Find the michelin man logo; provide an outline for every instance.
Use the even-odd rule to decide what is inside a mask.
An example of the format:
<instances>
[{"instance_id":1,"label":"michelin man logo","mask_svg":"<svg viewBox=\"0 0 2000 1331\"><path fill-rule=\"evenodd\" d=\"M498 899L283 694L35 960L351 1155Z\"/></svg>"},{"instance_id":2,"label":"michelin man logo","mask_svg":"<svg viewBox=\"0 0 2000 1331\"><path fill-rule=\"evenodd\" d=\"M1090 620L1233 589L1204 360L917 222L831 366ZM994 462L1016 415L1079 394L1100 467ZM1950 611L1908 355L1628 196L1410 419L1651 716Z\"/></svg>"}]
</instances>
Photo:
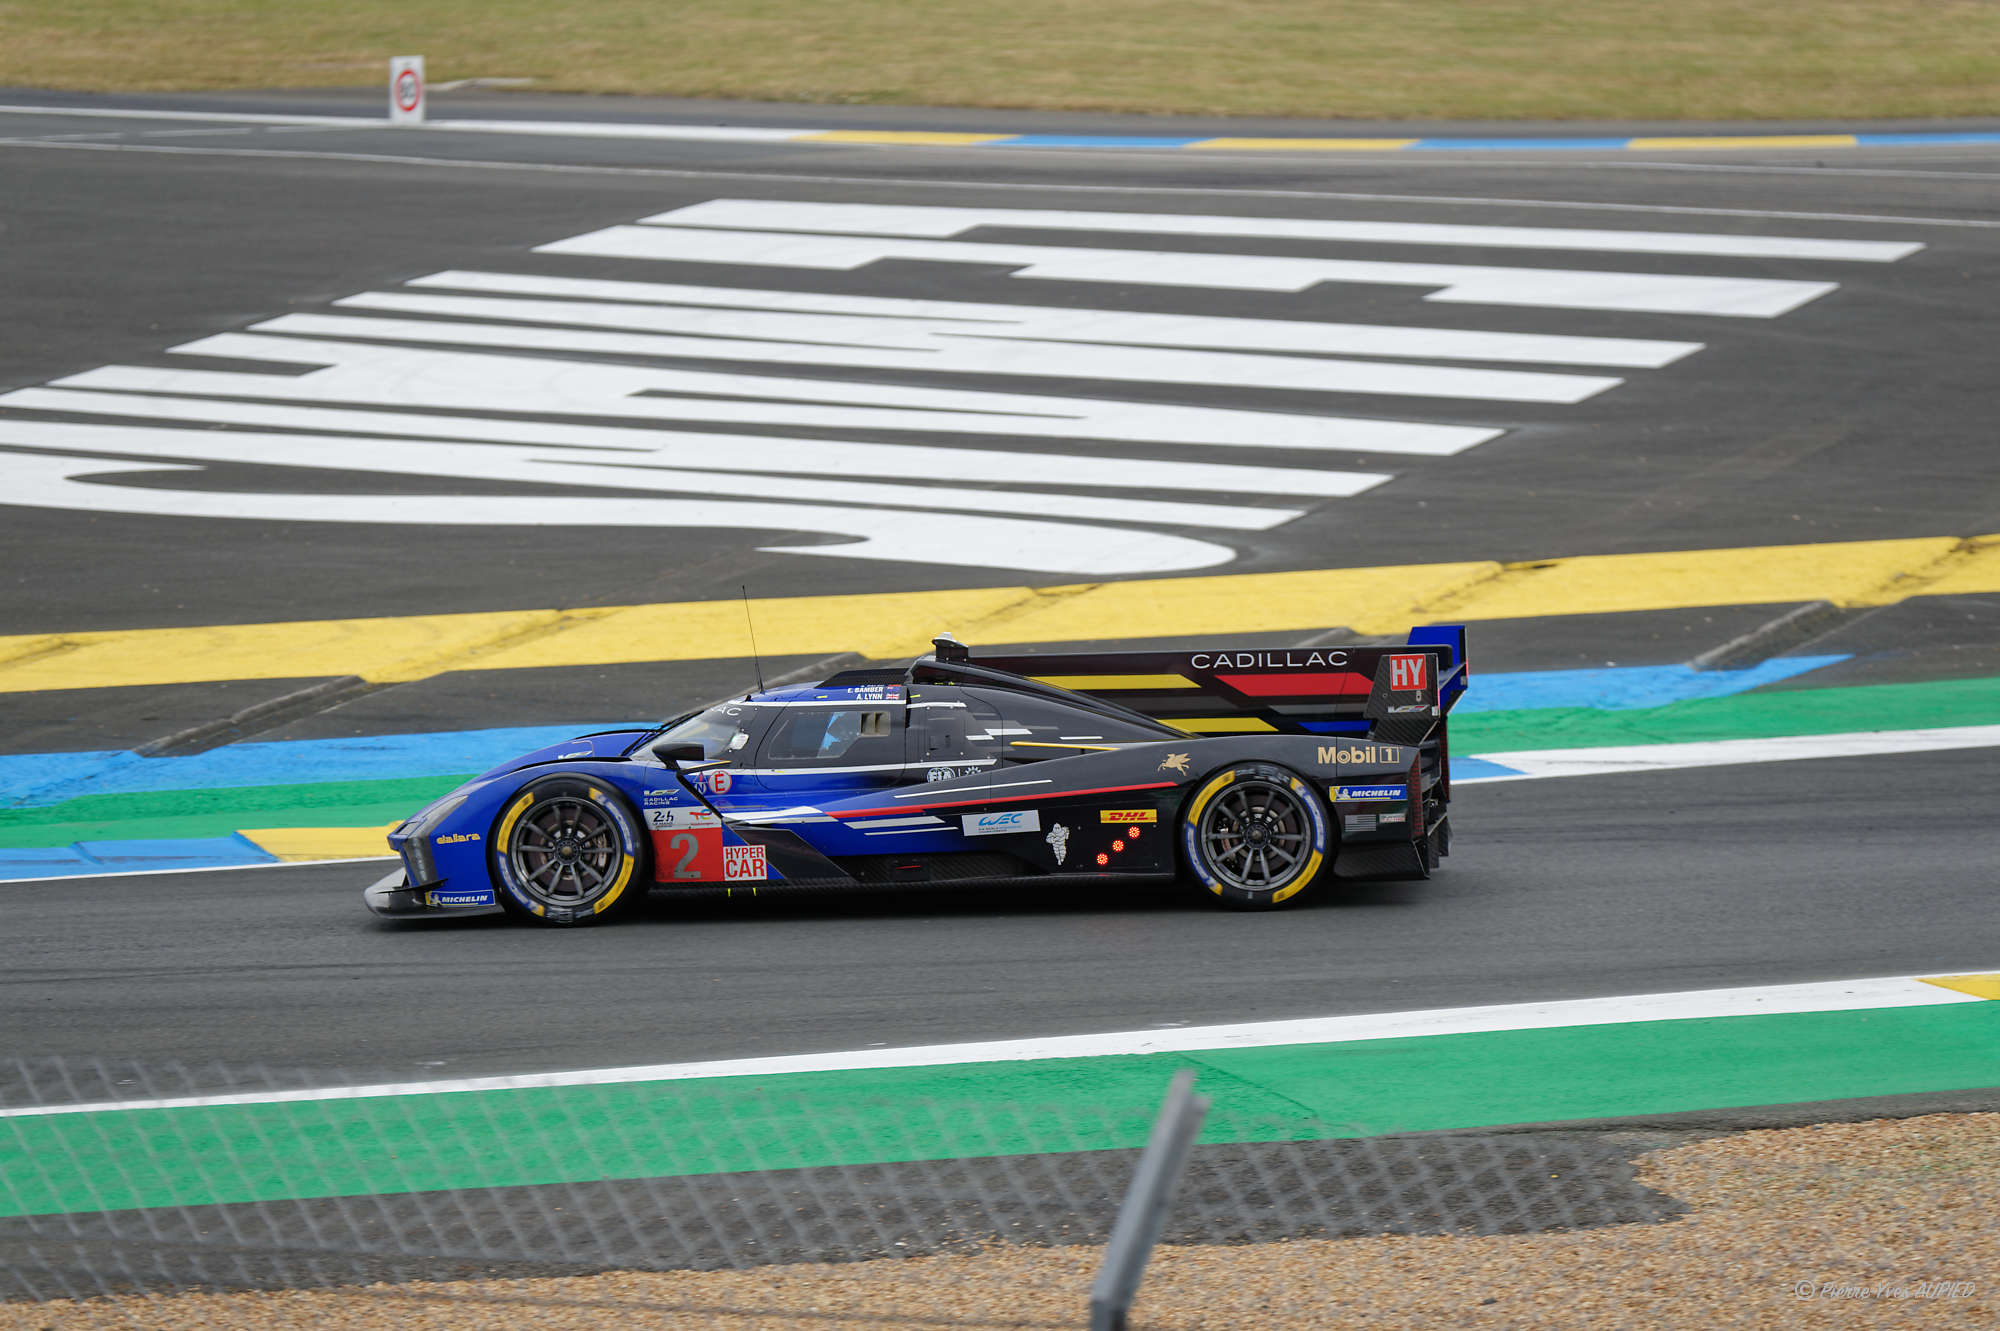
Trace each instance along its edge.
<instances>
[{"instance_id":1,"label":"michelin man logo","mask_svg":"<svg viewBox=\"0 0 2000 1331\"><path fill-rule=\"evenodd\" d=\"M1067 844L1070 834L1069 828L1057 822L1048 832L1045 839L1052 849L1056 862L1060 867L1065 861Z\"/></svg>"}]
</instances>

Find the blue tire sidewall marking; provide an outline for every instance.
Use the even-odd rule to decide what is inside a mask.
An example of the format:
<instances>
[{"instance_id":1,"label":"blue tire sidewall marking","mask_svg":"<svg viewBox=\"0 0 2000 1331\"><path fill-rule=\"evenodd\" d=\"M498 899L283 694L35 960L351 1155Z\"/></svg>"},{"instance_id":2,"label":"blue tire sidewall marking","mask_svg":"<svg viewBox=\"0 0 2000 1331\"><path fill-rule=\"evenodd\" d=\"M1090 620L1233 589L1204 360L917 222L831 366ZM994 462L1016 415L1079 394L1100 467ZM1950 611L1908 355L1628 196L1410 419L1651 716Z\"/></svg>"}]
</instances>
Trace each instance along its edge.
<instances>
[{"instance_id":1,"label":"blue tire sidewall marking","mask_svg":"<svg viewBox=\"0 0 2000 1331\"><path fill-rule=\"evenodd\" d=\"M1300 798L1312 823L1314 831L1314 851L1323 857L1328 854L1329 836L1329 825L1324 807L1311 788L1295 775L1289 778L1290 787Z\"/></svg>"},{"instance_id":2,"label":"blue tire sidewall marking","mask_svg":"<svg viewBox=\"0 0 2000 1331\"><path fill-rule=\"evenodd\" d=\"M1182 820L1181 835L1185 860L1205 887L1218 895L1224 887L1206 869L1203 859L1198 853L1198 825L1208 802L1197 799ZM1300 798L1312 825L1315 852L1324 859L1328 852L1329 828L1326 813L1321 802L1301 779L1283 769L1274 769L1290 789ZM1231 780L1216 789L1211 799L1239 779L1250 776L1271 781L1271 774L1252 768L1237 768L1230 773Z\"/></svg>"},{"instance_id":3,"label":"blue tire sidewall marking","mask_svg":"<svg viewBox=\"0 0 2000 1331\"><path fill-rule=\"evenodd\" d=\"M1213 893L1219 894L1224 888L1206 868L1204 858L1199 852L1198 832L1200 819L1209 801L1201 798L1202 792L1209 788L1205 783L1196 790L1196 795L1183 818L1181 831L1185 861L1202 884ZM1228 780L1216 788L1209 798L1213 798L1235 781L1238 773L1231 770Z\"/></svg>"}]
</instances>

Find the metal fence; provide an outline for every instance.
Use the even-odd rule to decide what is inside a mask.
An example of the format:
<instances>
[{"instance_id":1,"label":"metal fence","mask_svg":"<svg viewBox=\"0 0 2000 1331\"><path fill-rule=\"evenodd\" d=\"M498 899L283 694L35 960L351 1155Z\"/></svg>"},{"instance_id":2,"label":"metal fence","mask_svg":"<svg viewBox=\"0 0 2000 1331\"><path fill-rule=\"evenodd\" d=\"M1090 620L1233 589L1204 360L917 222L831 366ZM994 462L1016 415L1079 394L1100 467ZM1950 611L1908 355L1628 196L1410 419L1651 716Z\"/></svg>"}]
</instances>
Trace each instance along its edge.
<instances>
[{"instance_id":1,"label":"metal fence","mask_svg":"<svg viewBox=\"0 0 2000 1331\"><path fill-rule=\"evenodd\" d=\"M1152 1109L1093 1106L1087 1086L1040 1104L849 1094L832 1103L817 1090L672 1082L449 1096L273 1099L340 1080L251 1069L41 1061L0 1068L0 1328L12 1307L24 1326L131 1324L129 1298L470 1281L526 1304L561 1299L548 1279L602 1272L769 1272L780 1282L751 1305L708 1294L709 1315L754 1314L770 1326L826 1320L809 1299L787 1307L784 1280L809 1265L1008 1252L1062 1253L1091 1267L1110 1235L1152 1124ZM1332 1240L1579 1240L1617 1232L1589 1276L1559 1262L1509 1284L1516 1311L1523 1278L1548 1307L1575 1306L1589 1284L1656 1267L1686 1242L1692 1203L1642 1179L1643 1153L1701 1141L1686 1130L1355 1134L1343 1125L1237 1112L1222 1084L1164 1219L1161 1252L1253 1253ZM1792 1163L1754 1239L1713 1239L1709 1259L1800 1281L1970 1281L1972 1288L1922 1298L1926 1326L1992 1312L1976 1288L1990 1242L1957 1224L2000 1203L2000 1149L1915 1187L1842 1164ZM1301 1269L1266 1325L1334 1326L1376 1251L1296 1247ZM1020 1289L1020 1307L984 1310L1002 1323L1085 1326L1087 1289L1079 1285L1054 1306ZM232 1102L50 1114L79 1104L205 1098ZM1461 1313L1487 1326L1497 1300L1466 1289ZM923 1309L883 1306L882 1322L923 1323ZM1584 1325L1656 1325L1644 1309ZM1134 1325L1225 1325L1197 1320L1148 1322L1148 1283ZM1905 1238L1936 1238L1917 1270ZM1704 1183L1727 1190L1742 1180L1718 1165ZM1459 1324L1411 1311L1401 1324ZM1862 1220L1841 1209L1866 1193ZM1447 1250L1422 1247L1434 1268Z\"/></svg>"}]
</instances>

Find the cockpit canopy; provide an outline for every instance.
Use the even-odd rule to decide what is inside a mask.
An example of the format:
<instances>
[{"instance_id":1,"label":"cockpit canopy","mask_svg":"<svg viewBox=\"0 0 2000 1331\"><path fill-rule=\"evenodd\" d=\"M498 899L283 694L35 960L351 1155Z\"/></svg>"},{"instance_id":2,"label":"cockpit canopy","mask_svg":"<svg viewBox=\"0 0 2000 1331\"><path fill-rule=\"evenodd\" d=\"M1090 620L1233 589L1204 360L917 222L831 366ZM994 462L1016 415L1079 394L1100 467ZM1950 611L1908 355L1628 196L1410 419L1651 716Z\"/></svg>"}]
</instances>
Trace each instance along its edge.
<instances>
[{"instance_id":1,"label":"cockpit canopy","mask_svg":"<svg viewBox=\"0 0 2000 1331\"><path fill-rule=\"evenodd\" d=\"M1003 682L855 683L843 675L828 683L771 690L680 717L648 741L648 747L700 744L704 762L725 762L735 769L792 769L826 766L949 765L1006 766L1175 738L1181 733L1148 718L1053 689L1012 689Z\"/></svg>"}]
</instances>

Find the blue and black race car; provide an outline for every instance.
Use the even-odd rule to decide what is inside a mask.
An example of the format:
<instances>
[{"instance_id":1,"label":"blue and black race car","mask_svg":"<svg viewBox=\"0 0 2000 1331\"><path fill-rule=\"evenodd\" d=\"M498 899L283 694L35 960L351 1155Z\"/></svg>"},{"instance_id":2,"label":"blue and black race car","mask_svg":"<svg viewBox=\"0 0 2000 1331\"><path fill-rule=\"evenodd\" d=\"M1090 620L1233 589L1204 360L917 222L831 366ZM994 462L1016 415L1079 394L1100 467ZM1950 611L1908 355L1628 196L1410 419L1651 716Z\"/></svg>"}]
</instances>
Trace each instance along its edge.
<instances>
[{"instance_id":1,"label":"blue and black race car","mask_svg":"<svg viewBox=\"0 0 2000 1331\"><path fill-rule=\"evenodd\" d=\"M526 755L468 782L397 827L388 838L402 865L364 894L380 916L431 917L504 910L548 926L609 919L655 890L725 893L1065 880L1081 884L1168 880L1188 873L1223 905L1260 909L1296 900L1321 877L1427 877L1450 848L1448 714L1467 684L1464 628L1414 628L1404 644L979 657L946 635L910 666L844 671L818 683L755 692L649 728L597 732Z\"/></svg>"}]
</instances>

